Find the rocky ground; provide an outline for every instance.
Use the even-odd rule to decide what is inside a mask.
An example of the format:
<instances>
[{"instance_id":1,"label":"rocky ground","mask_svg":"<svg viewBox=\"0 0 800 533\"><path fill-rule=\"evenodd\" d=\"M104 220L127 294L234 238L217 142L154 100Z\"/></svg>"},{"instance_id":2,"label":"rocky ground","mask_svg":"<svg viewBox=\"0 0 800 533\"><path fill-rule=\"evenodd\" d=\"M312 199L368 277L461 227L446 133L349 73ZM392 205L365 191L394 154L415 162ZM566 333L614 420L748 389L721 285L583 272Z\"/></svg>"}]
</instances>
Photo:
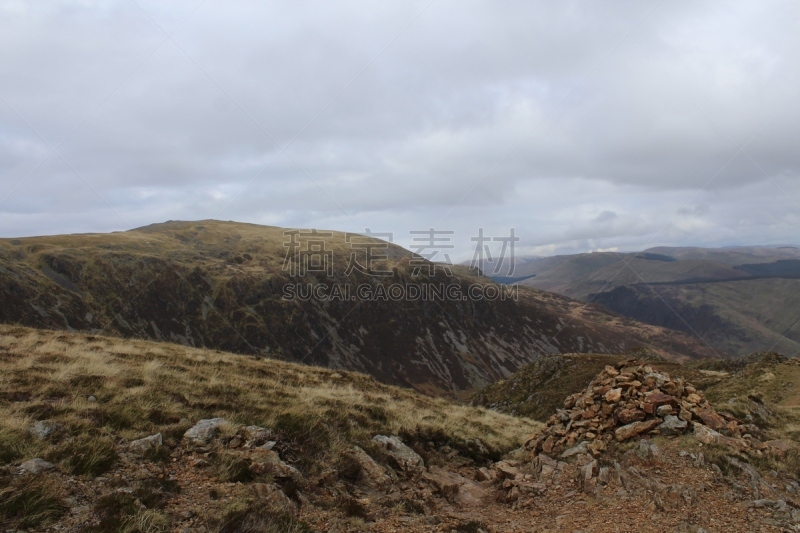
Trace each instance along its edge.
<instances>
[{"instance_id":1,"label":"rocky ground","mask_svg":"<svg viewBox=\"0 0 800 533\"><path fill-rule=\"evenodd\" d=\"M221 418L197 421L174 443L158 434L131 442L117 441L117 464L106 473L93 479L66 474L60 467L37 458L7 467L6 482L15 490L43 483L61 487L63 508L48 525L28 531L172 531L181 532L246 531L408 532L639 531L800 531L800 510L796 472L778 466L796 453L793 442L764 440L760 428L717 413L698 390L647 365L630 361L605 369L584 392L571 396L545 427L524 446L497 462L469 457L433 441L408 447L395 435L375 435L369 453L356 445L318 474L305 476L291 446L268 428L234 425ZM53 438L60 428L41 422L30 428L41 439ZM24 524L6 530L26 531ZM10 491L0 487L0 500Z\"/></svg>"}]
</instances>

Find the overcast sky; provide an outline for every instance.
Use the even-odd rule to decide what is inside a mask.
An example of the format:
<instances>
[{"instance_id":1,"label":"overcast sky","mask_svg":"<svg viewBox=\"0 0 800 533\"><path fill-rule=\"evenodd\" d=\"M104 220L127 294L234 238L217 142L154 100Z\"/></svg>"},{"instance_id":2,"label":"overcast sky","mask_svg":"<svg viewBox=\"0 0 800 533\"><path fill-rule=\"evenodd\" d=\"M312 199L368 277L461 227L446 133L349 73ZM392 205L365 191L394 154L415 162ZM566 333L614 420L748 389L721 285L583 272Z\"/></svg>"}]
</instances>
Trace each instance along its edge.
<instances>
[{"instance_id":1,"label":"overcast sky","mask_svg":"<svg viewBox=\"0 0 800 533\"><path fill-rule=\"evenodd\" d=\"M283 226L393 232L397 243L409 245L409 230L455 230L454 260L470 257L469 240L483 226L486 235L518 234L517 254L552 254L604 249L635 250L657 245L704 245L800 243L800 4L796 1L524 1L484 2L436 0L388 2L152 0L0 0L0 237L123 230L166 220L222 219Z\"/></svg>"}]
</instances>

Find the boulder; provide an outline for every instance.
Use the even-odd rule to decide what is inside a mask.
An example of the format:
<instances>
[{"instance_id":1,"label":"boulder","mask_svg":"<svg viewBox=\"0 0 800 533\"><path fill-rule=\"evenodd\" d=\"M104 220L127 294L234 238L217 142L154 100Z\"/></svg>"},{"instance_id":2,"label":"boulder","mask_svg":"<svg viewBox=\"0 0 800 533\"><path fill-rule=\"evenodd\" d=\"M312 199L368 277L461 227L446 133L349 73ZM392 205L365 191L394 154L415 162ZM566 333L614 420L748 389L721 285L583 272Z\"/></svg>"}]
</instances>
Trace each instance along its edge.
<instances>
[{"instance_id":1,"label":"boulder","mask_svg":"<svg viewBox=\"0 0 800 533\"><path fill-rule=\"evenodd\" d=\"M373 437L373 441L381 445L387 452L392 461L397 468L405 472L412 472L424 469L424 459L406 445L396 436L389 436L377 435Z\"/></svg>"},{"instance_id":2,"label":"boulder","mask_svg":"<svg viewBox=\"0 0 800 533\"><path fill-rule=\"evenodd\" d=\"M185 432L183 438L187 441L192 444L201 446L210 443L217 435L221 426L228 423L224 418L214 418L212 419L204 419L199 421L191 428Z\"/></svg>"}]
</instances>

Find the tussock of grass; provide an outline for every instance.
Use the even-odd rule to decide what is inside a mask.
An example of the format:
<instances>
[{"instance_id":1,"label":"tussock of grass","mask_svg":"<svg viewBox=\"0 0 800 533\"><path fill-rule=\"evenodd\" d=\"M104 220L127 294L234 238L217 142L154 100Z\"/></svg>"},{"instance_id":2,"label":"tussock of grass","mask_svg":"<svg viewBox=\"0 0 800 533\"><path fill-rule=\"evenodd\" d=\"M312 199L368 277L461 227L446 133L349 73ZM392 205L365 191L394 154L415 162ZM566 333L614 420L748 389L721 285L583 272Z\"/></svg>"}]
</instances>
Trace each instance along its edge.
<instances>
[{"instance_id":1,"label":"tussock of grass","mask_svg":"<svg viewBox=\"0 0 800 533\"><path fill-rule=\"evenodd\" d=\"M68 473L76 475L94 477L106 472L112 467L116 459L116 453L113 438L80 433L78 436L68 439L50 450L44 455L49 459L59 461Z\"/></svg>"},{"instance_id":2,"label":"tussock of grass","mask_svg":"<svg viewBox=\"0 0 800 533\"><path fill-rule=\"evenodd\" d=\"M142 508L135 494L119 491L104 496L100 498L94 508L94 512L99 518L98 523L86 529L87 533L161 533L169 530L169 519L156 509Z\"/></svg>"},{"instance_id":3,"label":"tussock of grass","mask_svg":"<svg viewBox=\"0 0 800 533\"><path fill-rule=\"evenodd\" d=\"M66 470L83 475L97 475L114 465L114 444L161 432L168 447L178 445L184 431L200 418L222 417L234 424L257 425L272 428L278 436L280 454L307 472L336 459L342 450L355 444L368 448L375 434L399 434L411 440L444 442L468 456L485 453L496 455L517 447L540 426L531 420L504 415L490 410L459 405L446 400L423 396L410 390L379 384L369 376L168 344L47 331L2 325L0 329L0 390L7 391L0 399L0 440L9 450L0 460L7 462L39 456L59 461ZM67 435L55 446L29 438L26 429L36 419L57 421L68 429ZM223 439L235 430L221 432ZM89 403L89 395L98 399Z\"/></svg>"},{"instance_id":4,"label":"tussock of grass","mask_svg":"<svg viewBox=\"0 0 800 533\"><path fill-rule=\"evenodd\" d=\"M4 526L25 527L33 527L42 525L61 516L66 510L62 497L61 490L56 479L44 476L38 476L32 479L20 479L9 485L4 487L0 484L0 525Z\"/></svg>"},{"instance_id":5,"label":"tussock of grass","mask_svg":"<svg viewBox=\"0 0 800 533\"><path fill-rule=\"evenodd\" d=\"M248 500L234 501L224 512L214 531L218 533L310 533L314 530L303 522L280 510L273 509L260 503Z\"/></svg>"},{"instance_id":6,"label":"tussock of grass","mask_svg":"<svg viewBox=\"0 0 800 533\"><path fill-rule=\"evenodd\" d=\"M7 464L23 457L25 453L25 445L24 447L25 437L21 432L6 428L0 428L0 465Z\"/></svg>"},{"instance_id":7,"label":"tussock of grass","mask_svg":"<svg viewBox=\"0 0 800 533\"><path fill-rule=\"evenodd\" d=\"M227 482L245 482L249 481L253 478L253 474L249 471L250 462L239 454L229 453L223 452L215 461L217 469L217 476L220 481Z\"/></svg>"}]
</instances>

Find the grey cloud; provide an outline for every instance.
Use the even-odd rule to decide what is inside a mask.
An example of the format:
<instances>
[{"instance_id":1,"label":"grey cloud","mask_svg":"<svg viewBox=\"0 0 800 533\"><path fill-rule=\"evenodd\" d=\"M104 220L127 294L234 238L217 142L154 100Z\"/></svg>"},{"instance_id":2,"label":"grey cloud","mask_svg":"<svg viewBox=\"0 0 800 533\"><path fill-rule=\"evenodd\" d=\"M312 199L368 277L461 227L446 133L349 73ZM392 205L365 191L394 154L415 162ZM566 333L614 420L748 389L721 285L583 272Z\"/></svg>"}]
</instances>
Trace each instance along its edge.
<instances>
[{"instance_id":1,"label":"grey cloud","mask_svg":"<svg viewBox=\"0 0 800 533\"><path fill-rule=\"evenodd\" d=\"M528 249L572 250L640 246L650 243L741 244L794 239L800 158L795 146L800 122L798 39L794 26L800 7L789 1L715 3L539 2L504 3L436 1L423 11L428 2L266 2L204 3L179 26L200 2L139 2L144 13L130 0L36 3L0 0L0 95L24 120L0 101L0 201L57 145L70 166L53 154L0 207L0 235L122 229L168 219L220 218L275 224L352 229L369 225L401 233L443 223L467 237L476 225L522 229ZM168 41L153 20L175 39Z\"/></svg>"}]
</instances>

